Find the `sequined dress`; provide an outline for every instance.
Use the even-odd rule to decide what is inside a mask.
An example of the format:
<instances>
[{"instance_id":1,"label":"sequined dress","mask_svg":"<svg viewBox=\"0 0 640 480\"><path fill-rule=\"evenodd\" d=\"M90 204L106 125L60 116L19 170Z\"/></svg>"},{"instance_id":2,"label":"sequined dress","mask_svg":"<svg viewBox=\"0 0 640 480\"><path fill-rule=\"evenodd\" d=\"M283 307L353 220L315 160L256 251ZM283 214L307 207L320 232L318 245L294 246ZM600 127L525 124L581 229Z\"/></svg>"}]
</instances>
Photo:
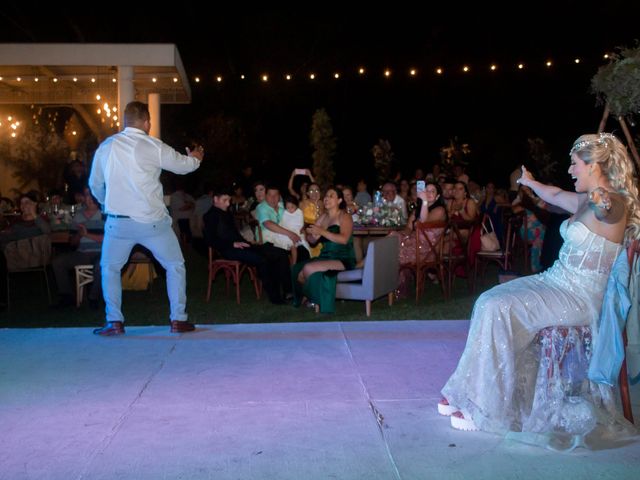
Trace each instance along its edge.
<instances>
[{"instance_id":1,"label":"sequined dress","mask_svg":"<svg viewBox=\"0 0 640 480\"><path fill-rule=\"evenodd\" d=\"M481 430L506 435L510 438L555 449L570 449L576 446L595 446L600 439L614 437L619 433L629 434L631 425L616 411L616 399L612 388L592 383L580 373L557 364L541 366L539 330L552 326L596 326L609 273L622 246L592 232L582 222L565 220L559 229L564 241L558 259L551 268L540 274L520 278L493 288L480 296L474 306L466 346L455 371L442 390L444 398L472 419ZM572 345L577 356L585 354L582 339L574 337ZM580 376L567 383L559 377L558 371L564 376Z\"/></svg>"}]
</instances>

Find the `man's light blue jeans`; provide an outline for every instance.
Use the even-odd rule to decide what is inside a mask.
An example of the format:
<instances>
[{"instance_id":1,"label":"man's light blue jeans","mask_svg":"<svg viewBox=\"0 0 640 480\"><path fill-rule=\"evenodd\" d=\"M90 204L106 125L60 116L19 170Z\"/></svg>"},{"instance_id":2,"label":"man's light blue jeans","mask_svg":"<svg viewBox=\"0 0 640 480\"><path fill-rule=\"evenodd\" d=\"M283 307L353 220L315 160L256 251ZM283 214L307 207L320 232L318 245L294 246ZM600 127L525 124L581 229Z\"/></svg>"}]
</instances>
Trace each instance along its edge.
<instances>
[{"instance_id":1,"label":"man's light blue jeans","mask_svg":"<svg viewBox=\"0 0 640 480\"><path fill-rule=\"evenodd\" d=\"M171 218L166 218L154 223L141 223L129 218L120 218L108 217L105 226L105 235L102 248L102 255L100 263L102 271L102 285L106 309L106 322L118 321L123 322L124 318L121 310L122 296L121 270L127 261L133 246L139 244L149 249L157 260L166 270L167 291L170 303L170 320L184 321L188 318L186 312L186 271L183 257L178 240L171 226Z\"/></svg>"}]
</instances>

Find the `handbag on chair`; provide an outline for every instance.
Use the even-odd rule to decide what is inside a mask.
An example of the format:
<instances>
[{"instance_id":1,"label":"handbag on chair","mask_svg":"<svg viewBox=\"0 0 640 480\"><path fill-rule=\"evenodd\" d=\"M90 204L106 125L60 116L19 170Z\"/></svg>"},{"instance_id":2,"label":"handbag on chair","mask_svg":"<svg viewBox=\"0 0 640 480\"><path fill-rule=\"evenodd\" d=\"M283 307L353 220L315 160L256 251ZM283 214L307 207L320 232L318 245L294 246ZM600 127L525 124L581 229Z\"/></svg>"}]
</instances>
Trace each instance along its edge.
<instances>
[{"instance_id":1,"label":"handbag on chair","mask_svg":"<svg viewBox=\"0 0 640 480\"><path fill-rule=\"evenodd\" d=\"M480 238L481 244L481 251L491 252L500 250L500 243L498 239L492 222L490 217L487 214L481 226L481 234ZM492 230L488 230L486 223L487 219Z\"/></svg>"}]
</instances>

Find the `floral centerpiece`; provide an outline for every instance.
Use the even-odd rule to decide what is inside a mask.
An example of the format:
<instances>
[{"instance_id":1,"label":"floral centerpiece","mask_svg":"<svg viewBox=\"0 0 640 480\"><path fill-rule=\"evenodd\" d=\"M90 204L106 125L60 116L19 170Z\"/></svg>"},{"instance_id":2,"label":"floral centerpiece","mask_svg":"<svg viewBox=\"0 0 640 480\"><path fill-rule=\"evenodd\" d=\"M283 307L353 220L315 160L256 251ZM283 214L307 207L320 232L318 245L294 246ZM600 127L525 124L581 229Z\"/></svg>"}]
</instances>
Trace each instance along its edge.
<instances>
[{"instance_id":1,"label":"floral centerpiece","mask_svg":"<svg viewBox=\"0 0 640 480\"><path fill-rule=\"evenodd\" d=\"M386 202L382 202L378 204L369 203L364 206L360 206L353 215L353 218L355 226L362 226L397 227L406 224L402 211L397 205Z\"/></svg>"}]
</instances>

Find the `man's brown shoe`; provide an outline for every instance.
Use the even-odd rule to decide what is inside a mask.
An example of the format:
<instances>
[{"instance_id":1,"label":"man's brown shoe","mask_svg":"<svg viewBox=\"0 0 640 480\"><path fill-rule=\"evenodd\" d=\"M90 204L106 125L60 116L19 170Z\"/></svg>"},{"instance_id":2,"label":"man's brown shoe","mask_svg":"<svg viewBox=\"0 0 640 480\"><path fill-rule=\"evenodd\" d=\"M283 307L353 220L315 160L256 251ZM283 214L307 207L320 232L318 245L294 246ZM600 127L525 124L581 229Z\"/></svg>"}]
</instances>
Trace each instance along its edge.
<instances>
[{"instance_id":1,"label":"man's brown shoe","mask_svg":"<svg viewBox=\"0 0 640 480\"><path fill-rule=\"evenodd\" d=\"M106 322L104 326L100 328L92 330L94 334L104 336L112 336L121 335L125 333L123 322L117 321L112 322Z\"/></svg>"},{"instance_id":2,"label":"man's brown shoe","mask_svg":"<svg viewBox=\"0 0 640 480\"><path fill-rule=\"evenodd\" d=\"M179 333L190 332L195 330L195 326L187 321L171 321L171 333Z\"/></svg>"}]
</instances>

